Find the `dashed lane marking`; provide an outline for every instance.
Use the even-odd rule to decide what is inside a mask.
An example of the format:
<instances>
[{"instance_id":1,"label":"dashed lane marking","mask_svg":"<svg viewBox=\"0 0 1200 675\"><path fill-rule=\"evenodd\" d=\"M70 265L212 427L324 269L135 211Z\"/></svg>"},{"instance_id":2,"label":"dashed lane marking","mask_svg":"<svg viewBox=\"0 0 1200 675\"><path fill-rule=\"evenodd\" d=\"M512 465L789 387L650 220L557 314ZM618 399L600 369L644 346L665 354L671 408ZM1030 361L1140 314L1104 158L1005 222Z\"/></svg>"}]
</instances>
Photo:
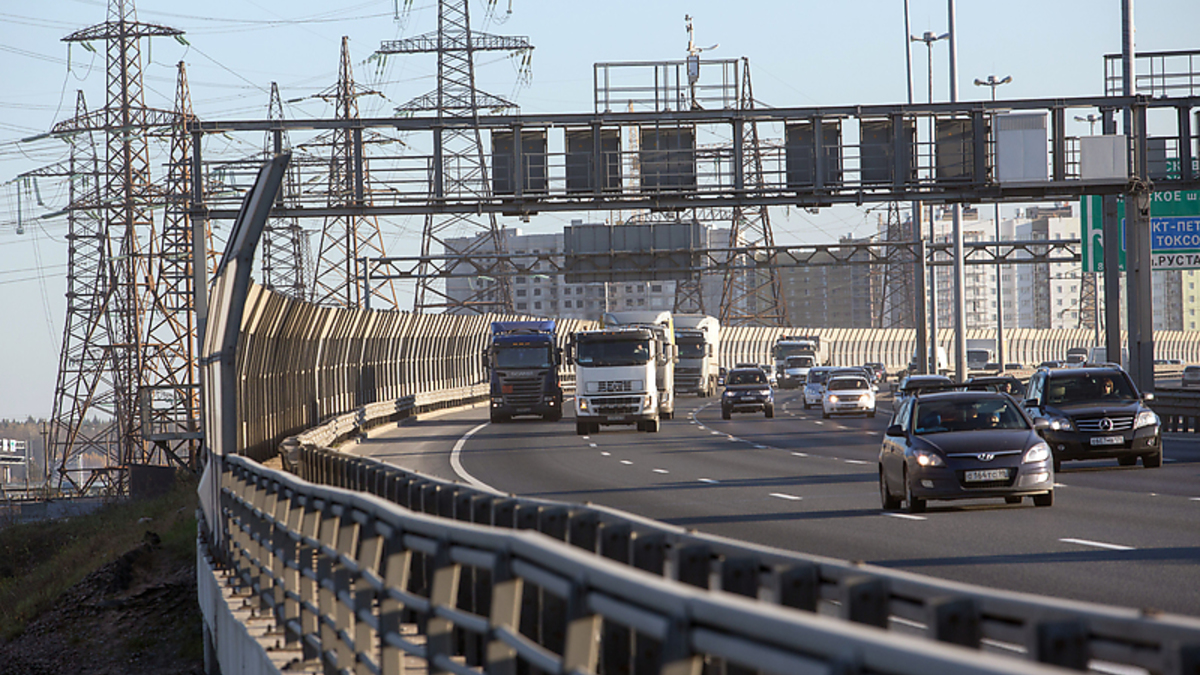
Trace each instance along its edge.
<instances>
[{"instance_id":1,"label":"dashed lane marking","mask_svg":"<svg viewBox=\"0 0 1200 675\"><path fill-rule=\"evenodd\" d=\"M620 460L620 463L624 465L632 465L633 463L632 461L626 460Z\"/></svg>"},{"instance_id":2,"label":"dashed lane marking","mask_svg":"<svg viewBox=\"0 0 1200 675\"><path fill-rule=\"evenodd\" d=\"M860 460L847 459L843 461L848 464L865 465L871 464L871 462Z\"/></svg>"},{"instance_id":3,"label":"dashed lane marking","mask_svg":"<svg viewBox=\"0 0 1200 675\"><path fill-rule=\"evenodd\" d=\"M770 493L769 496L781 499L792 501L798 501L802 500L802 497L794 495L783 493Z\"/></svg>"},{"instance_id":4,"label":"dashed lane marking","mask_svg":"<svg viewBox=\"0 0 1200 675\"><path fill-rule=\"evenodd\" d=\"M708 484L719 484L720 481L714 479L706 478L700 478L699 481L700 482Z\"/></svg>"},{"instance_id":5,"label":"dashed lane marking","mask_svg":"<svg viewBox=\"0 0 1200 675\"><path fill-rule=\"evenodd\" d=\"M669 471L665 469L657 468L652 470L654 473L665 474L669 474Z\"/></svg>"},{"instance_id":6,"label":"dashed lane marking","mask_svg":"<svg viewBox=\"0 0 1200 675\"><path fill-rule=\"evenodd\" d=\"M900 513L885 512L883 515L890 517L901 519L917 521L923 521L928 519L926 517Z\"/></svg>"},{"instance_id":7,"label":"dashed lane marking","mask_svg":"<svg viewBox=\"0 0 1200 675\"><path fill-rule=\"evenodd\" d=\"M1133 547L1117 544L1072 538L1059 538L1060 542L1105 549L1107 550L1124 551L1137 550Z\"/></svg>"},{"instance_id":8,"label":"dashed lane marking","mask_svg":"<svg viewBox=\"0 0 1200 675\"><path fill-rule=\"evenodd\" d=\"M606 451L602 451L601 454L603 456L611 456L611 453Z\"/></svg>"}]
</instances>

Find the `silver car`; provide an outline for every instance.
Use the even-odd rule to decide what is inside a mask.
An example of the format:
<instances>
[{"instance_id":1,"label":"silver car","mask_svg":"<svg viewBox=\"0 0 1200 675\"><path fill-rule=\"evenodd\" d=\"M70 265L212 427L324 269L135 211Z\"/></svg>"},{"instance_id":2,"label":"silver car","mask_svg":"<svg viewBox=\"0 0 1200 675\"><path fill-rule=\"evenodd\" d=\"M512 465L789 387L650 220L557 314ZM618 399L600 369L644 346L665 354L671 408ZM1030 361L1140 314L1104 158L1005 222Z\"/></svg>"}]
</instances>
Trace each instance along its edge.
<instances>
[{"instance_id":1,"label":"silver car","mask_svg":"<svg viewBox=\"0 0 1200 675\"><path fill-rule=\"evenodd\" d=\"M1190 365L1185 367L1182 374L1181 383L1182 387L1200 387L1200 365Z\"/></svg>"},{"instance_id":2,"label":"silver car","mask_svg":"<svg viewBox=\"0 0 1200 675\"><path fill-rule=\"evenodd\" d=\"M820 407L823 405L824 385L829 373L834 369L830 367L818 366L810 369L808 373L804 393L803 407L807 410L813 407Z\"/></svg>"}]
</instances>

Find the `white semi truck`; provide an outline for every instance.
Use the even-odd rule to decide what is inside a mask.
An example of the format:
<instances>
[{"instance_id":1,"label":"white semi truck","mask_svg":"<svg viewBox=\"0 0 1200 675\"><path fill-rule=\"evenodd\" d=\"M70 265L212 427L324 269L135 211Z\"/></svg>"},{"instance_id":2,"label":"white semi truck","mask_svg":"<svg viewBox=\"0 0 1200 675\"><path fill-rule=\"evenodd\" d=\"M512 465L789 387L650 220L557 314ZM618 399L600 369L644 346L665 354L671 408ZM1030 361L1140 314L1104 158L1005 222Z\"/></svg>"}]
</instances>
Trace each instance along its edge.
<instances>
[{"instance_id":1,"label":"white semi truck","mask_svg":"<svg viewBox=\"0 0 1200 675\"><path fill-rule=\"evenodd\" d=\"M809 356L814 360L810 367L828 365L828 344L822 344L820 335L780 335L770 351L774 364L776 379L784 378L787 368L788 357L801 356Z\"/></svg>"},{"instance_id":2,"label":"white semi truck","mask_svg":"<svg viewBox=\"0 0 1200 675\"><path fill-rule=\"evenodd\" d=\"M675 371L678 355L672 314L667 311L628 311L606 312L602 315L602 323L605 328L626 327L644 327L652 331L659 344L658 357L656 361L656 379L659 413L661 419L668 420L673 418L675 405Z\"/></svg>"},{"instance_id":3,"label":"white semi truck","mask_svg":"<svg viewBox=\"0 0 1200 675\"><path fill-rule=\"evenodd\" d=\"M635 424L639 431L658 432L661 418L659 401L658 364L665 359L664 344L651 328L634 326L620 327L576 332L571 338L568 347L568 358L575 368L576 385L575 402L576 431L579 436L597 433L601 425Z\"/></svg>"},{"instance_id":4,"label":"white semi truck","mask_svg":"<svg viewBox=\"0 0 1200 675\"><path fill-rule=\"evenodd\" d=\"M703 397L716 395L719 380L720 326L718 319L709 315L697 314L673 314L676 341L679 354L679 359L675 369L675 393L693 393Z\"/></svg>"}]
</instances>

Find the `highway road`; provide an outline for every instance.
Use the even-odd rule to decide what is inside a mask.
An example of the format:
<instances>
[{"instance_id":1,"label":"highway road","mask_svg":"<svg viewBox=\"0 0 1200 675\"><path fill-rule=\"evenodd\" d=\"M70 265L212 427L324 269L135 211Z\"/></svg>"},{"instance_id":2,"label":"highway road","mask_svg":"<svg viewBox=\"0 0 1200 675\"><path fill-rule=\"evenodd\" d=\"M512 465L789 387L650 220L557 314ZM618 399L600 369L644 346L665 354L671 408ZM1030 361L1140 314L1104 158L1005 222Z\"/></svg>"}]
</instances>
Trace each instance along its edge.
<instances>
[{"instance_id":1,"label":"highway road","mask_svg":"<svg viewBox=\"0 0 1200 675\"><path fill-rule=\"evenodd\" d=\"M413 470L450 479L481 482L504 492L568 502L594 502L688 528L805 553L850 560L1001 589L1200 616L1200 435L1166 434L1163 468L1118 467L1115 460L1065 463L1056 480L1055 505L1037 509L1028 498L1016 506L993 500L930 503L926 514L886 513L880 509L876 465L880 439L889 419L890 396L881 397L879 416L822 419L819 410L804 411L799 392L778 392L775 419L745 413L723 422L718 399L679 398L676 419L664 422L658 434L638 433L631 427L604 427L597 435L577 436L570 416L555 424L534 419L488 424L486 408L454 412L373 434L354 451Z\"/></svg>"}]
</instances>

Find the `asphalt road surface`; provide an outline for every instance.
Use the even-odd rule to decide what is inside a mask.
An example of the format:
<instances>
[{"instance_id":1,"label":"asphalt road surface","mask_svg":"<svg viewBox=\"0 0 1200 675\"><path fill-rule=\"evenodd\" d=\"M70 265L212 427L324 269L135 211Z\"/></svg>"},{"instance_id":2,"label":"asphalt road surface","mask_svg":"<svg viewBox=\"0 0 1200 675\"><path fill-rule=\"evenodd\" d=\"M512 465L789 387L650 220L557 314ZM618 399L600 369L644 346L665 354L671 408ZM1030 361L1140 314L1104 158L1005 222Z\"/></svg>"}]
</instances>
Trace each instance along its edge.
<instances>
[{"instance_id":1,"label":"asphalt road surface","mask_svg":"<svg viewBox=\"0 0 1200 675\"><path fill-rule=\"evenodd\" d=\"M822 419L819 410L804 411L799 392L777 392L775 419L758 414L736 414L730 421L721 421L719 399L679 398L675 419L663 423L659 434L639 433L631 426L603 427L599 434L578 437L571 416L555 424L534 419L488 424L486 408L454 412L374 434L356 452L435 476L485 484L504 492L575 503L595 502L684 527L809 554L855 560L940 578L1041 595L1200 616L1200 435L1166 434L1163 468L1119 467L1115 460L1065 463L1056 478L1055 505L1036 509L1029 498L1015 506L998 499L931 503L923 515L882 512L876 483L879 442L890 415L890 397L882 397L878 416Z\"/></svg>"}]
</instances>

